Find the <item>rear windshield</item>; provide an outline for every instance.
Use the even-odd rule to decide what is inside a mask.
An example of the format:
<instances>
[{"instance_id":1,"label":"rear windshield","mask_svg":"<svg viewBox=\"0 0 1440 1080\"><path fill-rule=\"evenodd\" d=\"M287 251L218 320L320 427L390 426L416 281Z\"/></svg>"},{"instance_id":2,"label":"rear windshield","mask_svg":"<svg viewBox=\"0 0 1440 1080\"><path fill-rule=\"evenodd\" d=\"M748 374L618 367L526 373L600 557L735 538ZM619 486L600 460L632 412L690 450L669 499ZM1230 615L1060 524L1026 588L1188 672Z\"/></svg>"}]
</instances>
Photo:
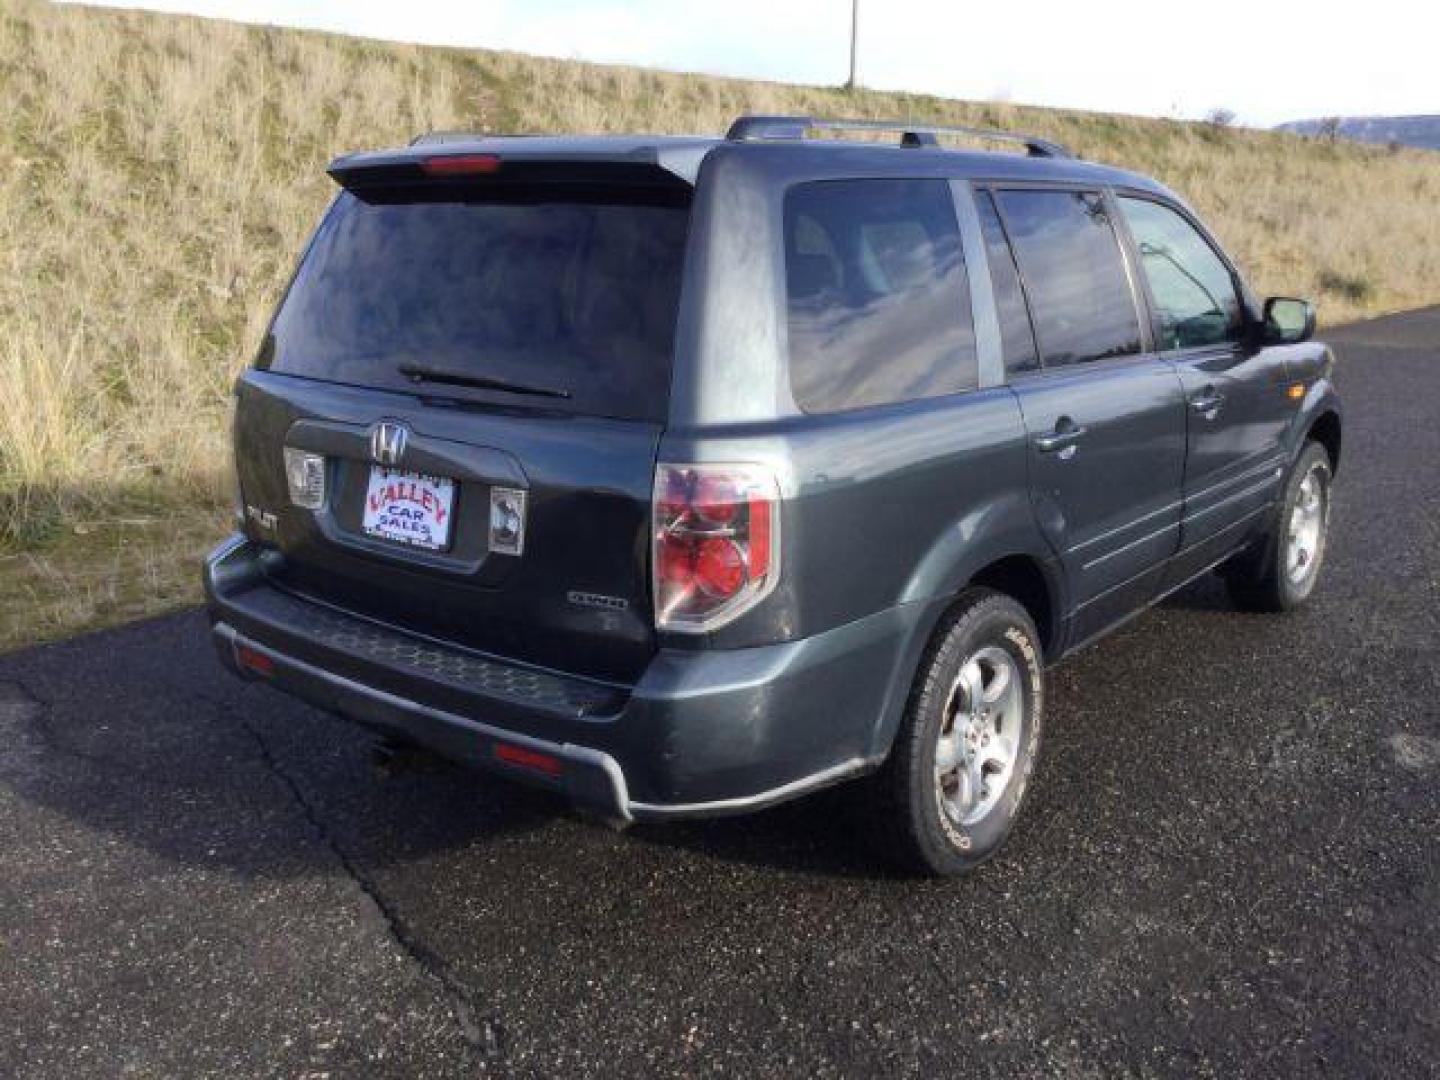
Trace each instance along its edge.
<instances>
[{"instance_id":1,"label":"rear windshield","mask_svg":"<svg viewBox=\"0 0 1440 1080\"><path fill-rule=\"evenodd\" d=\"M442 397L532 405L591 415L660 421L665 416L688 215L687 194L613 189L486 190L451 186L421 193L342 193L321 224L271 328L256 366L287 374Z\"/></svg>"}]
</instances>

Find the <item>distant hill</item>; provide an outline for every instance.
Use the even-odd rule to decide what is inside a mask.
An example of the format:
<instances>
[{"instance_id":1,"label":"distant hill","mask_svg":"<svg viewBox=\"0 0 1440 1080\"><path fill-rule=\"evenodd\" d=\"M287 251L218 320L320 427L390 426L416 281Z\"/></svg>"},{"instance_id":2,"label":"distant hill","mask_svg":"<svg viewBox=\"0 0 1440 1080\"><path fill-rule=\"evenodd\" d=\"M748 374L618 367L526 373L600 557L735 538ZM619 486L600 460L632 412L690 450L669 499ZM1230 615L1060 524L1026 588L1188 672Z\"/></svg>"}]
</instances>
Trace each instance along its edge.
<instances>
[{"instance_id":1,"label":"distant hill","mask_svg":"<svg viewBox=\"0 0 1440 1080\"><path fill-rule=\"evenodd\" d=\"M1294 121L1278 125L1278 129L1309 136L1326 134L1330 126L1335 125L1335 134L1341 137L1362 142L1381 144L1395 143L1422 149L1440 150L1440 115L1418 115L1389 117L1351 117Z\"/></svg>"}]
</instances>

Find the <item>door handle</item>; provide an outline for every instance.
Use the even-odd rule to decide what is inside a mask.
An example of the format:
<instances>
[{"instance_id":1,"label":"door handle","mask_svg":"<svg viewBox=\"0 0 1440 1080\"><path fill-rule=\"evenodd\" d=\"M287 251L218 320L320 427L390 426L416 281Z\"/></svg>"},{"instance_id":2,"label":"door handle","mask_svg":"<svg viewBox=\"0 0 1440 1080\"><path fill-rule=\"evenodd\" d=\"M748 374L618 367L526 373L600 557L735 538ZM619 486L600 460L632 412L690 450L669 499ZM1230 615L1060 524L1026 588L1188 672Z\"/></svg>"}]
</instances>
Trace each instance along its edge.
<instances>
[{"instance_id":1,"label":"door handle","mask_svg":"<svg viewBox=\"0 0 1440 1080\"><path fill-rule=\"evenodd\" d=\"M1189 405L1193 412L1203 415L1207 419L1213 419L1223 404L1225 396L1208 388L1206 391L1195 397L1190 399Z\"/></svg>"},{"instance_id":2,"label":"door handle","mask_svg":"<svg viewBox=\"0 0 1440 1080\"><path fill-rule=\"evenodd\" d=\"M1042 453L1059 453L1065 460L1074 455L1075 445L1086 433L1086 427L1063 421L1050 432L1037 437L1035 441L1036 448Z\"/></svg>"}]
</instances>

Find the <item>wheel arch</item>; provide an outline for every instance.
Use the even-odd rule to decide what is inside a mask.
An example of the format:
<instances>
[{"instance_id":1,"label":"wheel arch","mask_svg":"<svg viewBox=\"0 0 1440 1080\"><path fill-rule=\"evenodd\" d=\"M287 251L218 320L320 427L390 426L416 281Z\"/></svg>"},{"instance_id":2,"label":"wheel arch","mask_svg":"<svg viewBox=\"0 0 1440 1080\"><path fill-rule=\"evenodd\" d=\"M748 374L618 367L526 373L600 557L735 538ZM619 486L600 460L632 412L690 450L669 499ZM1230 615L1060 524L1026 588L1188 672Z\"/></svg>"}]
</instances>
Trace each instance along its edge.
<instances>
[{"instance_id":1,"label":"wheel arch","mask_svg":"<svg viewBox=\"0 0 1440 1080\"><path fill-rule=\"evenodd\" d=\"M1339 412L1332 408L1326 408L1313 418L1306 431L1306 441L1312 440L1320 443L1325 449L1330 462L1332 476L1337 473L1341 458L1342 440L1342 427Z\"/></svg>"},{"instance_id":2,"label":"wheel arch","mask_svg":"<svg viewBox=\"0 0 1440 1080\"><path fill-rule=\"evenodd\" d=\"M914 623L909 644L892 676L886 706L876 725L870 754L876 761L888 754L922 665L934 642L968 589L982 586L1012 597L1030 616L1040 636L1041 655L1048 661L1058 657L1063 649L1065 618L1063 583L1057 566L1045 556L1020 548L978 557L953 579L945 591L925 605L925 613Z\"/></svg>"},{"instance_id":3,"label":"wheel arch","mask_svg":"<svg viewBox=\"0 0 1440 1080\"><path fill-rule=\"evenodd\" d=\"M1286 442L1292 463L1301 452L1307 441L1315 440L1325 448L1330 463L1332 475L1338 471L1342 447L1343 407L1340 397L1330 377L1334 364L1334 359L1327 349L1321 354L1319 375L1308 387L1286 434Z\"/></svg>"},{"instance_id":4,"label":"wheel arch","mask_svg":"<svg viewBox=\"0 0 1440 1080\"><path fill-rule=\"evenodd\" d=\"M1036 626L1043 655L1050 657L1057 652L1059 620L1058 587L1042 561L1028 554L1013 554L996 559L974 573L965 587L986 587L1009 596L1024 608Z\"/></svg>"}]
</instances>

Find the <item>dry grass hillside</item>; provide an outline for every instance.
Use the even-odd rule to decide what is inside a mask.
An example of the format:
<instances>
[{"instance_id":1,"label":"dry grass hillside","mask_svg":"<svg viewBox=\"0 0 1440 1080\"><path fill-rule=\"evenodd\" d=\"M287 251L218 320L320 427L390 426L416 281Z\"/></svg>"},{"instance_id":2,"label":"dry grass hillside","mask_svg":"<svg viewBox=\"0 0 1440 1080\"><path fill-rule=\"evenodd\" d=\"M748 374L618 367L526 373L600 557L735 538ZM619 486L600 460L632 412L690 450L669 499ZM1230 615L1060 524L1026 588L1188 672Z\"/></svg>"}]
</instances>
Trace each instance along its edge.
<instances>
[{"instance_id":1,"label":"dry grass hillside","mask_svg":"<svg viewBox=\"0 0 1440 1080\"><path fill-rule=\"evenodd\" d=\"M800 111L1015 126L1061 140L1088 157L1150 172L1190 197L1240 258L1260 291L1314 295L1330 321L1440 300L1440 156L1189 124L958 102L926 97L786 86L537 59L513 54L411 47L192 19L0 0L0 401L0 648L194 600L197 556L223 529L229 500L226 425L229 383L248 357L303 238L330 194L323 164L345 149L403 142L423 129L715 132L744 111Z\"/></svg>"}]
</instances>

